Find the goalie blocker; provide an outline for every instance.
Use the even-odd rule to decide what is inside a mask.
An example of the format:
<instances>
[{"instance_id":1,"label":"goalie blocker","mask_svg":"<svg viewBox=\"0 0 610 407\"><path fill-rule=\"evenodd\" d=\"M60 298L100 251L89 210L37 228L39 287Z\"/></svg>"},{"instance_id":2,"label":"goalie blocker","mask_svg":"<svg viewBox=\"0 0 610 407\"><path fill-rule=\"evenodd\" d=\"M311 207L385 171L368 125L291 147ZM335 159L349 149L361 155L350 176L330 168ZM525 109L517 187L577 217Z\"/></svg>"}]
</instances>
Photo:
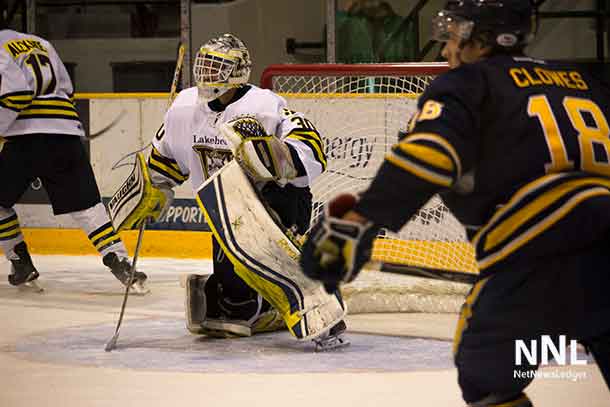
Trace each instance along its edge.
<instances>
[{"instance_id":1,"label":"goalie blocker","mask_svg":"<svg viewBox=\"0 0 610 407\"><path fill-rule=\"evenodd\" d=\"M133 170L127 179L113 196L107 206L110 216L117 231L135 229L146 219L156 220L163 216L172 200L174 194L171 189L161 189L153 186L149 170L145 159L142 153L136 154L136 162Z\"/></svg>"},{"instance_id":2,"label":"goalie blocker","mask_svg":"<svg viewBox=\"0 0 610 407\"><path fill-rule=\"evenodd\" d=\"M233 264L236 272L244 281L263 296L281 315L291 333L299 340L314 339L324 335L346 316L346 308L338 292L329 295L320 283L311 280L301 273L298 262L300 253L300 249L273 219L261 201L256 191L238 163L234 160L226 165L203 184L198 191L197 200L214 235Z\"/></svg>"}]
</instances>

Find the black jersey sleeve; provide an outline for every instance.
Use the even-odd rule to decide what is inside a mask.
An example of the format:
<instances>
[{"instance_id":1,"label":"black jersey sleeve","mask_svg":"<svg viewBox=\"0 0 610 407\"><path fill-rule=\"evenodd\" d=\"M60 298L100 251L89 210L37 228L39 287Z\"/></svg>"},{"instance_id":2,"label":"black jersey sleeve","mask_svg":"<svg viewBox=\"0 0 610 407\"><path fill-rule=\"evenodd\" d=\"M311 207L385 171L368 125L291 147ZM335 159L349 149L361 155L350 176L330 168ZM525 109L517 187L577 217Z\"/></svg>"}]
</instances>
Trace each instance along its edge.
<instances>
[{"instance_id":1,"label":"black jersey sleeve","mask_svg":"<svg viewBox=\"0 0 610 407\"><path fill-rule=\"evenodd\" d=\"M465 173L473 168L477 153L478 137L480 126L480 113L486 98L486 77L477 65L464 65L437 78L420 98L416 115L411 121L409 131L388 153L377 175L358 203L356 211L381 226L394 230L400 229L411 217L433 194L453 187Z\"/></svg>"}]
</instances>

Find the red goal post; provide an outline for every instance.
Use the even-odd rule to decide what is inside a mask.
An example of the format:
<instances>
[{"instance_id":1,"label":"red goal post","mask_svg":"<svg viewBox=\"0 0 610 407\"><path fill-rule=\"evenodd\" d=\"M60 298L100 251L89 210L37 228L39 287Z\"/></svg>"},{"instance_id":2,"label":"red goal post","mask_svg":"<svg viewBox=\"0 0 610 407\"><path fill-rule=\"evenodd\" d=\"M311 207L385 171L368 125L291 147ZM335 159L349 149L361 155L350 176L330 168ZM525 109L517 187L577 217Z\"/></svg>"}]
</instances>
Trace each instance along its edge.
<instances>
[{"instance_id":1,"label":"red goal post","mask_svg":"<svg viewBox=\"0 0 610 407\"><path fill-rule=\"evenodd\" d=\"M434 77L448 70L448 65L445 63L384 63L382 64L279 64L271 65L264 70L261 76L261 87L282 93L284 91L281 85L273 81L283 77L306 77L308 78L325 76L326 77L352 77L356 76L367 77L408 77L413 78L422 77Z\"/></svg>"},{"instance_id":2,"label":"red goal post","mask_svg":"<svg viewBox=\"0 0 610 407\"><path fill-rule=\"evenodd\" d=\"M261 86L272 90L286 98L290 108L304 113L318 128L324 140L329 167L312 185L314 200L313 221L319 216L324 203L341 192L358 192L366 187L383 161L385 154L397 140L398 132L406 129L409 118L416 110L416 100L433 78L449 69L446 63L395 63L389 64L291 64L271 65L262 73ZM397 233L383 232L375 242L373 259L379 261L385 269L395 271L415 269L422 275L431 272L430 277L469 282L477 272L473 249L467 241L464 229L439 198L435 196Z\"/></svg>"}]
</instances>

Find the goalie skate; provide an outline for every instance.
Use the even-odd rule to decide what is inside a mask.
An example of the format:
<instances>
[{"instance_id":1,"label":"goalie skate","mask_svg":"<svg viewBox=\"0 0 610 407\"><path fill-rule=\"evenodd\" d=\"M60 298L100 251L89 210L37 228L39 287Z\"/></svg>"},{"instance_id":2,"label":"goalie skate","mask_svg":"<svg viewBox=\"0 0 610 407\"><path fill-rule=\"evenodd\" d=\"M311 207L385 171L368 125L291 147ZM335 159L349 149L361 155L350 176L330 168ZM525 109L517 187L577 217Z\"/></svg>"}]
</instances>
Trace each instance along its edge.
<instances>
[{"instance_id":1,"label":"goalie skate","mask_svg":"<svg viewBox=\"0 0 610 407\"><path fill-rule=\"evenodd\" d=\"M330 329L328 333L321 335L313 340L315 347L315 352L322 352L329 351L345 347L351 343L347 339L344 334L347 328L347 327L344 321L340 321L340 322Z\"/></svg>"},{"instance_id":2,"label":"goalie skate","mask_svg":"<svg viewBox=\"0 0 610 407\"><path fill-rule=\"evenodd\" d=\"M194 334L204 334L208 336L219 338L246 337L259 333L268 332L284 329L285 325L281 317L275 309L269 307L269 303L264 305L260 296L253 300L244 302L244 310L233 309L233 315L229 315L226 309L222 306L223 298L218 297L218 292L214 282L206 286L211 275L201 275L191 274L186 277L185 285L186 291L186 305L185 303L187 329Z\"/></svg>"}]
</instances>

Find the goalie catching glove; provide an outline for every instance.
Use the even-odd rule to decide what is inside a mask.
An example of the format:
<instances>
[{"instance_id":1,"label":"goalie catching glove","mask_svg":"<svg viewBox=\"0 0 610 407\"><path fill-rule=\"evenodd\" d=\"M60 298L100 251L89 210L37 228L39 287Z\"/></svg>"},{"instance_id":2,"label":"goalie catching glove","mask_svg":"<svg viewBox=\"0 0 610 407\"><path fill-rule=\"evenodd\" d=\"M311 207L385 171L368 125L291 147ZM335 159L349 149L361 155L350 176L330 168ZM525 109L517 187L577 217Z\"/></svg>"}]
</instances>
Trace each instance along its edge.
<instances>
[{"instance_id":1,"label":"goalie catching glove","mask_svg":"<svg viewBox=\"0 0 610 407\"><path fill-rule=\"evenodd\" d=\"M378 231L372 222L360 223L342 219L345 214L355 206L357 200L353 195L343 194L330 201L325 207L323 215L313 227L302 249L300 264L305 275L312 279L322 281L327 292L331 293L336 291L340 283L346 283L354 280L364 265L370 259L373 241Z\"/></svg>"},{"instance_id":2,"label":"goalie catching glove","mask_svg":"<svg viewBox=\"0 0 610 407\"><path fill-rule=\"evenodd\" d=\"M264 181L274 181L281 185L296 177L297 173L288 147L283 141L272 135L267 134L265 128L254 116L242 116L220 125L220 131L230 143L233 154L236 160L249 177L255 182Z\"/></svg>"},{"instance_id":3,"label":"goalie catching glove","mask_svg":"<svg viewBox=\"0 0 610 407\"><path fill-rule=\"evenodd\" d=\"M167 211L173 199L174 193L170 188L158 188L152 184L150 173L145 159L142 153L136 154L136 162L133 170L127 179L111 199L108 204L108 209L110 216L117 231L128 230L139 227L143 221L147 220L153 222L161 218Z\"/></svg>"}]
</instances>

